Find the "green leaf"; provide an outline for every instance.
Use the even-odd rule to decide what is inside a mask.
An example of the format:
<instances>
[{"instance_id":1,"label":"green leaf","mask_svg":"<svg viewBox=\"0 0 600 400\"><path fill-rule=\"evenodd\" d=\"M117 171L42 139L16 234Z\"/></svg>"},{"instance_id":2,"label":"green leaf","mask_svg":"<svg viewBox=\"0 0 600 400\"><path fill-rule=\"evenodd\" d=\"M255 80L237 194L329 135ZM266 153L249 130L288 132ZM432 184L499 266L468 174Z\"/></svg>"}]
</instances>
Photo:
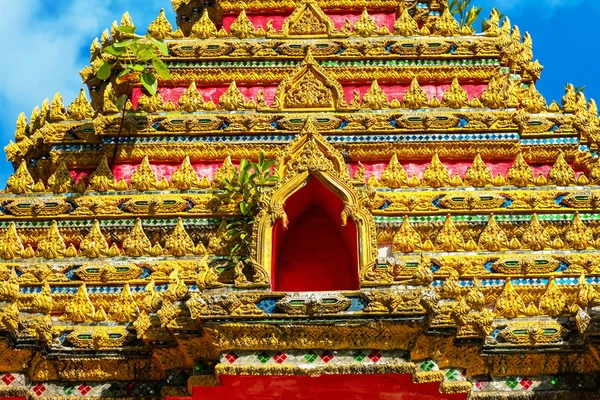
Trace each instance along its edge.
<instances>
[{"instance_id":1,"label":"green leaf","mask_svg":"<svg viewBox=\"0 0 600 400\"><path fill-rule=\"evenodd\" d=\"M98 79L103 80L103 81L109 79L111 75L112 70L111 66L108 62L104 61L99 68L96 75L97 75Z\"/></svg>"},{"instance_id":2,"label":"green leaf","mask_svg":"<svg viewBox=\"0 0 600 400\"><path fill-rule=\"evenodd\" d=\"M136 27L134 26L119 26L118 28L117 26L117 31L121 33L128 34L134 34L136 30Z\"/></svg>"},{"instance_id":3,"label":"green leaf","mask_svg":"<svg viewBox=\"0 0 600 400\"><path fill-rule=\"evenodd\" d=\"M140 44L137 49L134 53L136 57L137 60L142 61L147 61L153 58L154 56L154 47L150 44Z\"/></svg>"},{"instance_id":4,"label":"green leaf","mask_svg":"<svg viewBox=\"0 0 600 400\"><path fill-rule=\"evenodd\" d=\"M240 211L241 211L243 215L247 215L249 210L249 205L245 202L240 202Z\"/></svg>"},{"instance_id":5,"label":"green leaf","mask_svg":"<svg viewBox=\"0 0 600 400\"><path fill-rule=\"evenodd\" d=\"M145 71L145 67L143 65L137 64L135 64L131 66L131 68L132 70L138 72L143 72Z\"/></svg>"},{"instance_id":6,"label":"green leaf","mask_svg":"<svg viewBox=\"0 0 600 400\"><path fill-rule=\"evenodd\" d=\"M119 78L123 77L127 75L132 72L131 68L127 68L122 71L121 72L118 76Z\"/></svg>"},{"instance_id":7,"label":"green leaf","mask_svg":"<svg viewBox=\"0 0 600 400\"><path fill-rule=\"evenodd\" d=\"M155 76L151 73L145 73L141 75L141 80L143 87L147 90L150 95L154 95L157 93L158 89L158 81Z\"/></svg>"},{"instance_id":8,"label":"green leaf","mask_svg":"<svg viewBox=\"0 0 600 400\"><path fill-rule=\"evenodd\" d=\"M128 39L123 41L114 43L113 46L116 49L125 49L130 46L131 46L136 43L136 40L132 39Z\"/></svg>"},{"instance_id":9,"label":"green leaf","mask_svg":"<svg viewBox=\"0 0 600 400\"><path fill-rule=\"evenodd\" d=\"M162 41L152 38L150 38L150 39L156 48L164 55L168 55L169 53L169 51L167 45Z\"/></svg>"},{"instance_id":10,"label":"green leaf","mask_svg":"<svg viewBox=\"0 0 600 400\"><path fill-rule=\"evenodd\" d=\"M158 75L162 78L166 80L171 80L171 75L169 70L165 63L163 61L156 57L155 56L152 60L152 64Z\"/></svg>"},{"instance_id":11,"label":"green leaf","mask_svg":"<svg viewBox=\"0 0 600 400\"><path fill-rule=\"evenodd\" d=\"M122 55L126 52L126 48L120 47L121 48L116 48L112 45L111 45L104 48L103 51L105 53L118 57Z\"/></svg>"},{"instance_id":12,"label":"green leaf","mask_svg":"<svg viewBox=\"0 0 600 400\"><path fill-rule=\"evenodd\" d=\"M117 99L116 104L118 110L122 112L125 108L125 105L128 99L128 95L124 94Z\"/></svg>"}]
</instances>

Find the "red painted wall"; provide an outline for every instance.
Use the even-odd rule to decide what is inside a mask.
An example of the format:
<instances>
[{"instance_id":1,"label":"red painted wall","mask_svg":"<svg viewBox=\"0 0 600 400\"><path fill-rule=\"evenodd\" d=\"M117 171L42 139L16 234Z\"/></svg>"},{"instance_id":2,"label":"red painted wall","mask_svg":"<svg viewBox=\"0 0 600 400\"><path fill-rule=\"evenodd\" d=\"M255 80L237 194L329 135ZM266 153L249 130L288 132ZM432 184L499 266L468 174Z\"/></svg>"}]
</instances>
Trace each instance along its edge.
<instances>
[{"instance_id":1,"label":"red painted wall","mask_svg":"<svg viewBox=\"0 0 600 400\"><path fill-rule=\"evenodd\" d=\"M439 394L439 383L414 384L410 375L384 374L380 375L323 375L318 377L296 376L275 377L271 376L220 376L222 386L210 387L193 387L193 400L268 400L272 399L291 400L329 400L334 399L349 400L463 400L467 398L467 394ZM181 400L177 398L167 398L167 400Z\"/></svg>"},{"instance_id":2,"label":"red painted wall","mask_svg":"<svg viewBox=\"0 0 600 400\"><path fill-rule=\"evenodd\" d=\"M346 227L342 227L341 214L344 206L342 201L313 176L306 185L287 200L284 207L290 221L287 231L282 228L281 224L276 225L273 247L273 289L277 291L289 291L293 292L349 290L359 289L358 268L358 242L355 223L350 219Z\"/></svg>"}]
</instances>

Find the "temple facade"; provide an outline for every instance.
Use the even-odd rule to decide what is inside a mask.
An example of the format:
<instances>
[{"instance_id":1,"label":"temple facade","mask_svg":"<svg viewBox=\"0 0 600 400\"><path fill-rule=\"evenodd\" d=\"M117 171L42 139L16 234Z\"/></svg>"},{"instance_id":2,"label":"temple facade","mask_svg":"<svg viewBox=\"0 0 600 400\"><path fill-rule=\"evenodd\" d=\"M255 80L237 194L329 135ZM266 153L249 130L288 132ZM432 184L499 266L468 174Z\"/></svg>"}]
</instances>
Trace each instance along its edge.
<instances>
[{"instance_id":1,"label":"temple facade","mask_svg":"<svg viewBox=\"0 0 600 400\"><path fill-rule=\"evenodd\" d=\"M128 64L103 50L126 39L134 23L127 13L92 44L90 64L80 72L87 89L66 108L59 93L17 120L15 137L4 150L15 169L0 197L0 397L18 399L132 398L157 399L446 399L599 399L600 386L600 162L597 155L600 124L596 103L569 84L561 101L548 103L535 87L543 68L533 57L531 37L493 11L480 33L457 23L444 0L171 0L178 17L174 28L162 11L146 32L167 46L169 55L160 55L172 78L159 80L157 94L151 96L139 82L123 81L118 74ZM248 218L227 188L239 178L238 165L264 158L275 162L271 169L275 178L257 188L256 212ZM247 224L247 252L238 258L231 226L243 219ZM117 65L104 82L96 76L105 60ZM128 98L122 113L117 105L124 94Z\"/></svg>"}]
</instances>

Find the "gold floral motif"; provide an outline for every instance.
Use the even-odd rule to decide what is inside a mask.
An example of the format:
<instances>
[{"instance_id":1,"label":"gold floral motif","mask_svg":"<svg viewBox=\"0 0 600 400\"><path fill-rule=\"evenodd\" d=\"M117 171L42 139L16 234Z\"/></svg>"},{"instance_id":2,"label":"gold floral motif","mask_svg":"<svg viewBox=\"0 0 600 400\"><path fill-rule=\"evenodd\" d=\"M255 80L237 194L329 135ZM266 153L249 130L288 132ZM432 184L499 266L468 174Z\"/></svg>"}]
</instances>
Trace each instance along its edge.
<instances>
[{"instance_id":1,"label":"gold floral motif","mask_svg":"<svg viewBox=\"0 0 600 400\"><path fill-rule=\"evenodd\" d=\"M109 315L110 320L118 322L132 322L136 319L139 309L136 303L131 294L130 288L128 283L125 283L120 296L112 304L109 311Z\"/></svg>"},{"instance_id":2,"label":"gold floral motif","mask_svg":"<svg viewBox=\"0 0 600 400\"><path fill-rule=\"evenodd\" d=\"M563 186L567 186L576 183L574 170L572 168L566 161L562 152L558 156L558 157L555 163L548 174L548 183L552 185Z\"/></svg>"},{"instance_id":3,"label":"gold floral motif","mask_svg":"<svg viewBox=\"0 0 600 400\"><path fill-rule=\"evenodd\" d=\"M447 169L441 162L439 158L437 153L435 153L432 158L431 162L425 169L423 175L423 185L426 186L434 187L434 188L450 186L450 178L449 173Z\"/></svg>"},{"instance_id":4,"label":"gold floral motif","mask_svg":"<svg viewBox=\"0 0 600 400\"><path fill-rule=\"evenodd\" d=\"M492 184L492 179L493 179L491 171L487 165L483 161L480 154L477 154L472 165L468 168L465 174L465 183L470 186L477 187L484 187Z\"/></svg>"},{"instance_id":5,"label":"gold floral motif","mask_svg":"<svg viewBox=\"0 0 600 400\"><path fill-rule=\"evenodd\" d=\"M522 93L521 104L526 111L530 113L539 113L546 110L547 104L545 99L537 90L534 83L531 83L528 88L524 89Z\"/></svg>"},{"instance_id":6,"label":"gold floral motif","mask_svg":"<svg viewBox=\"0 0 600 400\"><path fill-rule=\"evenodd\" d=\"M468 105L468 95L459 83L458 78L454 78L450 87L444 94L442 98L442 105L445 107L453 108L457 109L465 107Z\"/></svg>"},{"instance_id":7,"label":"gold floral motif","mask_svg":"<svg viewBox=\"0 0 600 400\"><path fill-rule=\"evenodd\" d=\"M443 13L441 17L436 20L433 30L433 35L448 36L457 36L459 33L459 25L450 12L448 7L446 8Z\"/></svg>"},{"instance_id":8,"label":"gold floral motif","mask_svg":"<svg viewBox=\"0 0 600 400\"><path fill-rule=\"evenodd\" d=\"M297 84L298 85L287 93L285 100L285 106L289 108L331 108L333 105L333 99L331 90L326 87L321 80L317 79L317 78L312 71L308 71Z\"/></svg>"},{"instance_id":9,"label":"gold floral motif","mask_svg":"<svg viewBox=\"0 0 600 400\"><path fill-rule=\"evenodd\" d=\"M237 168L232 164L231 156L227 156L224 161L222 166L216 171L213 177L213 186L216 188L222 188L226 185L226 180L231 180L235 177L237 172Z\"/></svg>"},{"instance_id":10,"label":"gold floral motif","mask_svg":"<svg viewBox=\"0 0 600 400\"><path fill-rule=\"evenodd\" d=\"M335 32L336 30L332 20L325 14L316 1L312 0L306 0L301 2L291 15L287 18L282 27L281 32L290 35L329 35Z\"/></svg>"},{"instance_id":11,"label":"gold floral motif","mask_svg":"<svg viewBox=\"0 0 600 400\"><path fill-rule=\"evenodd\" d=\"M509 277L509 279L507 279L502 292L496 302L494 312L500 317L512 319L525 314L525 305L523 300L514 288Z\"/></svg>"},{"instance_id":12,"label":"gold floral motif","mask_svg":"<svg viewBox=\"0 0 600 400\"><path fill-rule=\"evenodd\" d=\"M140 218L139 220L138 218L134 227L124 240L122 245L124 254L131 257L150 256L152 246L150 241L146 235L143 229Z\"/></svg>"},{"instance_id":13,"label":"gold floral motif","mask_svg":"<svg viewBox=\"0 0 600 400\"><path fill-rule=\"evenodd\" d=\"M507 173L507 180L508 184L520 187L526 187L534 182L534 177L533 170L527 163L524 159L520 151L513 164L509 169Z\"/></svg>"},{"instance_id":14,"label":"gold floral motif","mask_svg":"<svg viewBox=\"0 0 600 400\"><path fill-rule=\"evenodd\" d=\"M49 117L49 122L57 122L64 121L67 117L67 113L60 93L56 93L52 100L51 107L51 111Z\"/></svg>"},{"instance_id":15,"label":"gold floral motif","mask_svg":"<svg viewBox=\"0 0 600 400\"><path fill-rule=\"evenodd\" d=\"M158 92L153 95L148 95L144 94L139 98L137 111L143 111L149 113L153 113L160 112L165 110L165 105L164 101L159 92Z\"/></svg>"},{"instance_id":16,"label":"gold floral motif","mask_svg":"<svg viewBox=\"0 0 600 400\"><path fill-rule=\"evenodd\" d=\"M147 313L153 313L157 312L160 308L162 301L161 297L156 290L154 279L145 287L145 295L142 300L142 306L143 310Z\"/></svg>"},{"instance_id":17,"label":"gold floral motif","mask_svg":"<svg viewBox=\"0 0 600 400\"><path fill-rule=\"evenodd\" d=\"M480 236L478 246L482 249L488 251L499 251L508 248L508 236L496 222L494 214L491 214L488 223L486 227Z\"/></svg>"},{"instance_id":18,"label":"gold floral motif","mask_svg":"<svg viewBox=\"0 0 600 400\"><path fill-rule=\"evenodd\" d=\"M402 101L402 107L411 109L416 110L422 108L427 105L429 99L426 93L420 86L416 77L414 77L411 82L409 89L404 93Z\"/></svg>"},{"instance_id":19,"label":"gold floral motif","mask_svg":"<svg viewBox=\"0 0 600 400\"><path fill-rule=\"evenodd\" d=\"M49 177L48 182L48 189L54 193L65 193L73 191L74 181L64 161L59 164L59 165L54 174Z\"/></svg>"},{"instance_id":20,"label":"gold floral motif","mask_svg":"<svg viewBox=\"0 0 600 400\"><path fill-rule=\"evenodd\" d=\"M0 257L4 259L10 260L20 258L24 250L23 243L17 231L15 223L11 222L2 239L0 243Z\"/></svg>"},{"instance_id":21,"label":"gold floral motif","mask_svg":"<svg viewBox=\"0 0 600 400\"><path fill-rule=\"evenodd\" d=\"M575 88L573 84L567 84L565 90L565 94L562 99L562 108L565 113L574 113L577 109L577 103L576 105L577 100L576 95Z\"/></svg>"},{"instance_id":22,"label":"gold floral motif","mask_svg":"<svg viewBox=\"0 0 600 400\"><path fill-rule=\"evenodd\" d=\"M367 8L364 8L360 18L356 21L353 27L352 33L355 35L362 36L362 37L375 36L377 35L379 30L375 22L368 13Z\"/></svg>"},{"instance_id":23,"label":"gold floral motif","mask_svg":"<svg viewBox=\"0 0 600 400\"><path fill-rule=\"evenodd\" d=\"M565 233L565 242L568 247L573 249L580 250L584 250L594 245L594 239L592 230L583 223L579 214L576 210L573 221Z\"/></svg>"},{"instance_id":24,"label":"gold floral motif","mask_svg":"<svg viewBox=\"0 0 600 400\"><path fill-rule=\"evenodd\" d=\"M189 156L186 156L183 162L180 167L176 170L172 176L171 180L171 184L173 188L181 190L188 190L194 188L198 188L200 184L200 180L196 172L192 166L190 160Z\"/></svg>"},{"instance_id":25,"label":"gold floral motif","mask_svg":"<svg viewBox=\"0 0 600 400\"><path fill-rule=\"evenodd\" d=\"M64 239L58 230L58 226L56 221L52 221L52 226L48 230L46 235L38 244L38 257L41 257L49 259L53 259L61 257L65 254L67 248Z\"/></svg>"},{"instance_id":26,"label":"gold floral motif","mask_svg":"<svg viewBox=\"0 0 600 400\"><path fill-rule=\"evenodd\" d=\"M77 98L68 108L67 114L69 119L78 120L89 120L93 119L94 115L94 111L85 94L84 89L81 89L79 96Z\"/></svg>"},{"instance_id":27,"label":"gold floral motif","mask_svg":"<svg viewBox=\"0 0 600 400\"><path fill-rule=\"evenodd\" d=\"M197 89L195 81L192 81L189 87L178 100L178 109L182 111L189 112L195 112L205 109L205 104L204 99Z\"/></svg>"},{"instance_id":28,"label":"gold floral motif","mask_svg":"<svg viewBox=\"0 0 600 400\"><path fill-rule=\"evenodd\" d=\"M361 108L365 109L380 110L389 108L389 103L388 98L386 94L379 86L377 80L374 80L370 88L363 97L362 101Z\"/></svg>"},{"instance_id":29,"label":"gold floral motif","mask_svg":"<svg viewBox=\"0 0 600 400\"><path fill-rule=\"evenodd\" d=\"M95 308L88 295L85 283L82 283L74 296L65 307L65 314L62 318L73 322L87 322L93 319L95 312Z\"/></svg>"},{"instance_id":30,"label":"gold floral motif","mask_svg":"<svg viewBox=\"0 0 600 400\"><path fill-rule=\"evenodd\" d=\"M550 235L547 231L541 224L539 221L537 214L533 214L532 219L529 225L524 232L521 242L524 248L534 250L543 250L547 248L551 247L551 239Z\"/></svg>"},{"instance_id":31,"label":"gold floral motif","mask_svg":"<svg viewBox=\"0 0 600 400\"><path fill-rule=\"evenodd\" d=\"M394 26L394 35L409 36L416 36L419 34L419 30L417 21L409 14L408 9L405 8L399 18L395 21Z\"/></svg>"},{"instance_id":32,"label":"gold floral motif","mask_svg":"<svg viewBox=\"0 0 600 400\"><path fill-rule=\"evenodd\" d=\"M136 331L137 338L142 339L151 326L151 321L149 315L145 311L141 311L138 315L136 320L134 321L133 325Z\"/></svg>"},{"instance_id":33,"label":"gold floral motif","mask_svg":"<svg viewBox=\"0 0 600 400\"><path fill-rule=\"evenodd\" d=\"M90 231L83 239L80 244L80 250L81 254L89 258L96 258L107 255L109 250L109 247L105 237L102 233L100 227L98 220L94 220L92 227Z\"/></svg>"},{"instance_id":34,"label":"gold floral motif","mask_svg":"<svg viewBox=\"0 0 600 400\"><path fill-rule=\"evenodd\" d=\"M463 250L465 246L464 238L463 237L454 224L451 216L449 214L445 220L443 228L441 230L438 234L435 241L435 245L437 249L447 252L455 252L459 250Z\"/></svg>"},{"instance_id":35,"label":"gold floral motif","mask_svg":"<svg viewBox=\"0 0 600 400\"><path fill-rule=\"evenodd\" d=\"M156 175L150 165L149 159L147 154L143 159L140 165L136 170L130 177L130 185L131 189L142 191L146 191L151 189L155 187L158 183Z\"/></svg>"},{"instance_id":36,"label":"gold floral motif","mask_svg":"<svg viewBox=\"0 0 600 400\"><path fill-rule=\"evenodd\" d=\"M16 194L20 194L27 193L31 191L35 183L31 175L28 170L27 165L25 160L22 160L19 165L15 173L8 178L7 183L6 192Z\"/></svg>"},{"instance_id":37,"label":"gold floral motif","mask_svg":"<svg viewBox=\"0 0 600 400\"><path fill-rule=\"evenodd\" d=\"M566 305L566 297L558 287L556 284L555 279L551 277L549 283L545 292L542 296L540 300L540 304L539 308L540 314L549 316L553 317L557 317L561 315Z\"/></svg>"},{"instance_id":38,"label":"gold floral motif","mask_svg":"<svg viewBox=\"0 0 600 400\"><path fill-rule=\"evenodd\" d=\"M29 126L28 125L27 118L25 114L26 113L20 113L18 117L16 122L15 139L17 142L23 140L27 135Z\"/></svg>"},{"instance_id":39,"label":"gold floral motif","mask_svg":"<svg viewBox=\"0 0 600 400\"><path fill-rule=\"evenodd\" d=\"M167 255L172 255L176 257L181 257L186 255L193 254L194 250L194 244L188 233L187 233L183 224L183 220L179 218L176 226L173 232L166 238L164 253Z\"/></svg>"},{"instance_id":40,"label":"gold floral motif","mask_svg":"<svg viewBox=\"0 0 600 400\"><path fill-rule=\"evenodd\" d=\"M246 38L253 37L255 33L255 28L251 21L247 17L245 10L242 9L241 12L235 21L231 24L230 29L230 34L238 38Z\"/></svg>"},{"instance_id":41,"label":"gold floral motif","mask_svg":"<svg viewBox=\"0 0 600 400\"><path fill-rule=\"evenodd\" d=\"M14 301L18 298L19 294L19 289L18 278L16 272L14 268L12 268L9 274L8 279L4 279L0 284L0 301Z\"/></svg>"},{"instance_id":42,"label":"gold floral motif","mask_svg":"<svg viewBox=\"0 0 600 400\"><path fill-rule=\"evenodd\" d=\"M225 92L221 96L219 100L219 109L231 111L236 110L241 110L245 108L245 101L244 97L237 87L235 81L233 81Z\"/></svg>"},{"instance_id":43,"label":"gold floral motif","mask_svg":"<svg viewBox=\"0 0 600 400\"><path fill-rule=\"evenodd\" d=\"M173 33L173 28L166 17L164 10L161 10L157 18L149 25L148 30L148 35L156 39L163 40L171 37Z\"/></svg>"},{"instance_id":44,"label":"gold floral motif","mask_svg":"<svg viewBox=\"0 0 600 400\"><path fill-rule=\"evenodd\" d=\"M381 184L387 187L392 188L397 188L404 187L408 185L408 176L405 170L399 162L395 152L389 163L386 167L382 173L381 178Z\"/></svg>"},{"instance_id":45,"label":"gold floral motif","mask_svg":"<svg viewBox=\"0 0 600 400\"><path fill-rule=\"evenodd\" d=\"M111 170L108 165L108 161L106 156L103 156L100 163L96 169L89 178L89 189L94 190L100 192L106 192L112 189L116 186L116 181L114 176Z\"/></svg>"},{"instance_id":46,"label":"gold floral motif","mask_svg":"<svg viewBox=\"0 0 600 400\"><path fill-rule=\"evenodd\" d=\"M407 216L405 216L401 227L398 231L394 237L393 242L393 250L402 252L407 253L411 253L421 249L422 244L420 235L418 234L410 224L409 220Z\"/></svg>"}]
</instances>

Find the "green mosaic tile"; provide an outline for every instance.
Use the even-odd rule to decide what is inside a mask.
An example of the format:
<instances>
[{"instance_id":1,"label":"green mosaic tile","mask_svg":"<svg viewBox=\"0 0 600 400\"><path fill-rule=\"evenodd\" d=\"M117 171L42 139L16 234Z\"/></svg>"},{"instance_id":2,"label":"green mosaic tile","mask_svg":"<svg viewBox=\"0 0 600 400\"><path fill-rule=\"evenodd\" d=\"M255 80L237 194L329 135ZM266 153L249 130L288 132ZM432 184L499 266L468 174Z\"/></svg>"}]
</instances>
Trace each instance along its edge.
<instances>
[{"instance_id":1,"label":"green mosaic tile","mask_svg":"<svg viewBox=\"0 0 600 400\"><path fill-rule=\"evenodd\" d=\"M422 371L428 372L432 370L433 370L436 365L433 361L428 360L428 361L423 362L420 367Z\"/></svg>"},{"instance_id":2,"label":"green mosaic tile","mask_svg":"<svg viewBox=\"0 0 600 400\"><path fill-rule=\"evenodd\" d=\"M519 382L513 377L511 377L505 381L506 386L507 386L512 389L514 389L518 386Z\"/></svg>"},{"instance_id":3,"label":"green mosaic tile","mask_svg":"<svg viewBox=\"0 0 600 400\"><path fill-rule=\"evenodd\" d=\"M257 355L257 359L263 364L265 364L271 359L270 355L266 352L264 352L264 351Z\"/></svg>"},{"instance_id":4,"label":"green mosaic tile","mask_svg":"<svg viewBox=\"0 0 600 400\"><path fill-rule=\"evenodd\" d=\"M457 370L455 369L449 369L445 374L446 379L449 381L457 381L462 374Z\"/></svg>"},{"instance_id":5,"label":"green mosaic tile","mask_svg":"<svg viewBox=\"0 0 600 400\"><path fill-rule=\"evenodd\" d=\"M63 387L63 392L68 396L72 395L75 391L76 390L75 386L71 385L66 385L68 386Z\"/></svg>"},{"instance_id":6,"label":"green mosaic tile","mask_svg":"<svg viewBox=\"0 0 600 400\"><path fill-rule=\"evenodd\" d=\"M368 356L362 352L359 351L353 355L354 360L358 362L361 362Z\"/></svg>"},{"instance_id":7,"label":"green mosaic tile","mask_svg":"<svg viewBox=\"0 0 600 400\"><path fill-rule=\"evenodd\" d=\"M318 357L318 355L312 351L309 351L304 357L304 358L308 363L312 364Z\"/></svg>"}]
</instances>

